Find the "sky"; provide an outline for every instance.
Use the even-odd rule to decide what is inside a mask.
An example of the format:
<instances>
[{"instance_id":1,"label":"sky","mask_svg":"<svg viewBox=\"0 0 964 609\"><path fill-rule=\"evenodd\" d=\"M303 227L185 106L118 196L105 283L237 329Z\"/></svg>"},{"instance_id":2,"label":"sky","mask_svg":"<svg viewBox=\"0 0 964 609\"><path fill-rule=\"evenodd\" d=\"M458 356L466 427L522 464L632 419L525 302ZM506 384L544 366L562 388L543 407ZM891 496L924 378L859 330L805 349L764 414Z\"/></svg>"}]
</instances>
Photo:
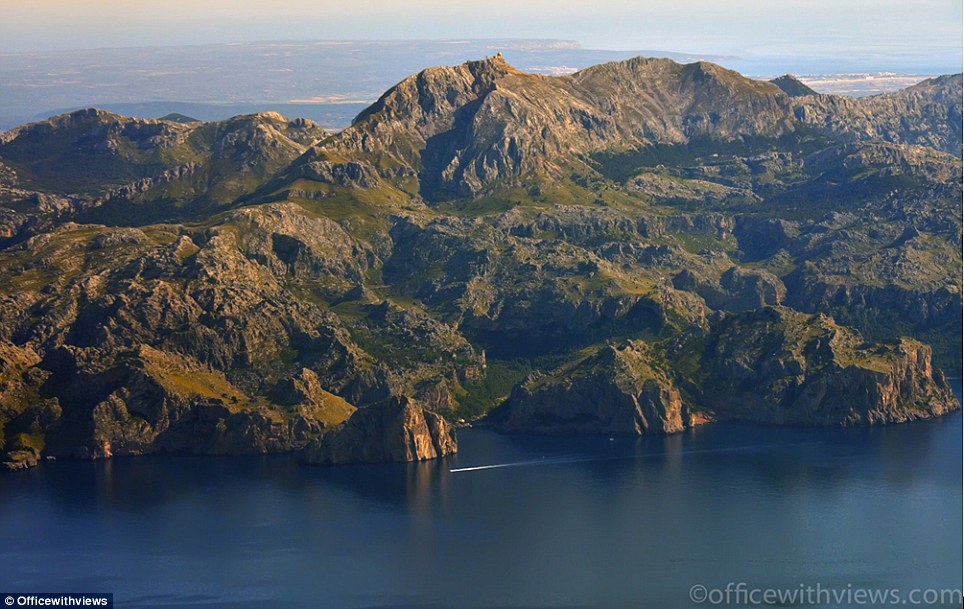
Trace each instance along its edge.
<instances>
[{"instance_id":1,"label":"sky","mask_svg":"<svg viewBox=\"0 0 964 609\"><path fill-rule=\"evenodd\" d=\"M356 0L335 2L327 0L89 0L0 0L0 52L38 51L131 46L149 46L275 40L366 39L551 38L574 40L589 48L646 49L755 57L782 55L823 56L845 53L869 53L883 56L919 56L952 66L961 65L964 11L960 0L487 0L470 2L427 0L386 1Z\"/></svg>"}]
</instances>

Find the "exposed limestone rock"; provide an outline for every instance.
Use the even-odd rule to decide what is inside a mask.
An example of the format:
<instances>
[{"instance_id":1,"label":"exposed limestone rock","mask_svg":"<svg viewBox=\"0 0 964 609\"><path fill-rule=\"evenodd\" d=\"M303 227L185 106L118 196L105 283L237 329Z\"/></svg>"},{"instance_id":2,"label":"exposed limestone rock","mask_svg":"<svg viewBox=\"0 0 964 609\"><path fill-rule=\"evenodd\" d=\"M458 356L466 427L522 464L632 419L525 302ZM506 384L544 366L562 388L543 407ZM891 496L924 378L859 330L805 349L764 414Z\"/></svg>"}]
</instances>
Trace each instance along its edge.
<instances>
[{"instance_id":1,"label":"exposed limestone rock","mask_svg":"<svg viewBox=\"0 0 964 609\"><path fill-rule=\"evenodd\" d=\"M328 161L312 161L302 166L302 175L309 179L329 184L333 184L344 187L373 188L379 185L380 181L377 172L369 164L356 162L342 163L332 163Z\"/></svg>"},{"instance_id":2,"label":"exposed limestone rock","mask_svg":"<svg viewBox=\"0 0 964 609\"><path fill-rule=\"evenodd\" d=\"M756 309L769 305L778 305L782 303L786 295L786 289L781 280L773 274L763 270L746 270L734 267L721 276L721 286L731 298L727 304L727 310L739 311Z\"/></svg>"},{"instance_id":3,"label":"exposed limestone rock","mask_svg":"<svg viewBox=\"0 0 964 609\"><path fill-rule=\"evenodd\" d=\"M785 93L791 97L799 97L818 94L818 93L791 74L786 74L770 81L781 89Z\"/></svg>"},{"instance_id":4,"label":"exposed limestone rock","mask_svg":"<svg viewBox=\"0 0 964 609\"><path fill-rule=\"evenodd\" d=\"M643 342L631 341L621 346L609 346L574 365L557 370L547 376L537 376L518 386L505 404L490 415L489 422L499 430L511 432L529 431L538 433L631 435L676 433L700 420L694 417L670 379L652 364L648 347Z\"/></svg>"},{"instance_id":5,"label":"exposed limestone rock","mask_svg":"<svg viewBox=\"0 0 964 609\"><path fill-rule=\"evenodd\" d=\"M688 269L682 271L673 278L673 284L678 290L693 291L703 297L711 308L735 312L757 309L764 306L781 304L786 296L787 290L781 280L770 272L758 269L744 269L733 267L722 274L718 283L701 278Z\"/></svg>"},{"instance_id":6,"label":"exposed limestone rock","mask_svg":"<svg viewBox=\"0 0 964 609\"><path fill-rule=\"evenodd\" d=\"M930 348L910 339L903 339L893 344L867 345L859 334L838 325L825 316L811 316L780 308L765 308L721 321L712 333L696 342L706 346L696 361L692 355L698 351L695 343L683 343L674 356L678 368L700 367L702 403L721 417L777 424L812 425L862 425L901 422L938 416L961 408L942 373L932 370Z\"/></svg>"},{"instance_id":7,"label":"exposed limestone rock","mask_svg":"<svg viewBox=\"0 0 964 609\"><path fill-rule=\"evenodd\" d=\"M830 133L844 135L861 140L880 140L898 143L923 145L957 155L961 154L962 140L962 103L961 99L962 75L956 74L929 79L900 91L863 98L823 95L801 97L794 100L796 117L802 122Z\"/></svg>"},{"instance_id":8,"label":"exposed limestone rock","mask_svg":"<svg viewBox=\"0 0 964 609\"><path fill-rule=\"evenodd\" d=\"M40 357L32 348L19 346L0 341L0 465L7 470L23 469L37 465L45 446L45 433L59 422L62 412L57 399L43 399L39 394L40 388L50 375L36 366L42 361Z\"/></svg>"},{"instance_id":9,"label":"exposed limestone rock","mask_svg":"<svg viewBox=\"0 0 964 609\"><path fill-rule=\"evenodd\" d=\"M393 462L405 462L432 459L455 453L458 447L454 432L450 425L437 414L427 411L411 398L393 398L381 404L357 410L346 422L328 432L319 440L308 446L302 454L307 463L331 464Z\"/></svg>"},{"instance_id":10,"label":"exposed limestone rock","mask_svg":"<svg viewBox=\"0 0 964 609\"><path fill-rule=\"evenodd\" d=\"M93 396L107 394L93 405L89 424L82 425L76 408L70 414L72 424L52 429L47 449L53 455L87 458L107 458L117 455L133 455L167 452L226 454L281 452L298 449L321 432L324 424L316 415L325 414L324 409L303 407L279 412L251 399L219 373L188 358L162 352L143 345L119 361L88 361L97 354L65 351L64 355L74 359L79 375L70 381ZM93 428L89 436L83 432L84 427Z\"/></svg>"}]
</instances>

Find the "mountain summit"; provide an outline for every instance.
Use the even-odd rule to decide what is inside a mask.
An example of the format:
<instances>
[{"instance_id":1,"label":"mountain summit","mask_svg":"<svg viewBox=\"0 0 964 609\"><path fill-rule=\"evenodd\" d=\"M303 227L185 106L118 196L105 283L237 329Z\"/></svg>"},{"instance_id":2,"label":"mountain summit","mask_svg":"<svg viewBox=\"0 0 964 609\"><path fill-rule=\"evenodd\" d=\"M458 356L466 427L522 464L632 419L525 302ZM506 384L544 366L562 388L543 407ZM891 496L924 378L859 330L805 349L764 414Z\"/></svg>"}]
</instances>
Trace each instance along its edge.
<instances>
[{"instance_id":1,"label":"mountain summit","mask_svg":"<svg viewBox=\"0 0 964 609\"><path fill-rule=\"evenodd\" d=\"M954 153L962 146L960 133L944 133L938 142L908 126L926 121L928 133L940 128L941 107L923 107L910 98L890 96L886 109L881 99L855 100L812 95L800 81L760 82L706 61L683 65L667 59L639 58L592 67L568 76L556 77L528 74L515 69L499 56L454 67L431 68L400 82L357 118L352 127L325 144L324 149L371 157L373 163L403 167L419 175L424 197L436 199L476 195L494 183L536 173L554 179L585 165L593 154L605 151L650 149L659 145L686 145L693 141L746 142L790 137L799 140L819 135L855 139L877 138L907 143L922 143ZM952 76L932 97L954 117Z\"/></svg>"},{"instance_id":2,"label":"mountain summit","mask_svg":"<svg viewBox=\"0 0 964 609\"><path fill-rule=\"evenodd\" d=\"M817 95L817 92L802 82L790 73L769 81L773 84L779 87L783 92L792 97L799 97L813 95Z\"/></svg>"}]
</instances>

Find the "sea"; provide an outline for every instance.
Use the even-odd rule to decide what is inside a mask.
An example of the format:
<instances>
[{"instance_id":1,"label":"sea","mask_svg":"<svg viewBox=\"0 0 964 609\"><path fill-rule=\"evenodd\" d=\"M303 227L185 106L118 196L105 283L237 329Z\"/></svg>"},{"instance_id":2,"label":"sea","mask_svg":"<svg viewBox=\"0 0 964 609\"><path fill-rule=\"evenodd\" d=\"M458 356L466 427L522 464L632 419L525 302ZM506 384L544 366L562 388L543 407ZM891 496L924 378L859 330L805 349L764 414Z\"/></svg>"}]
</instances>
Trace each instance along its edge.
<instances>
[{"instance_id":1,"label":"sea","mask_svg":"<svg viewBox=\"0 0 964 609\"><path fill-rule=\"evenodd\" d=\"M157 456L86 462L61 460L0 477L0 593L111 592L116 607L174 608L493 609L553 608L586 609L789 606L794 607L962 607L962 416L960 412L935 420L872 428L790 428L721 422L669 437L553 437L499 434L485 429L459 429L460 452L449 459L413 464L307 466L290 455L247 457Z\"/></svg>"}]
</instances>

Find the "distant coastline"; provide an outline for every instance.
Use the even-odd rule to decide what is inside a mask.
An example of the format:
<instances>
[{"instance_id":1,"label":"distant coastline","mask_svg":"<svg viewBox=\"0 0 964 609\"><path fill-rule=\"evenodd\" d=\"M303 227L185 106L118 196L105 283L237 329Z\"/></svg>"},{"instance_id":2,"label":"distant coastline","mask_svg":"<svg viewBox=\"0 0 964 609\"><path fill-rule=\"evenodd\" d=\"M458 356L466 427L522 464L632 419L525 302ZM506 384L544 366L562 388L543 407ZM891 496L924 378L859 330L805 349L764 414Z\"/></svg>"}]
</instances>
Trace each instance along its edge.
<instances>
[{"instance_id":1,"label":"distant coastline","mask_svg":"<svg viewBox=\"0 0 964 609\"><path fill-rule=\"evenodd\" d=\"M357 113L405 76L431 66L452 64L502 51L512 64L527 72L551 75L568 74L593 65L639 56L671 58L683 64L706 59L755 78L766 80L790 71L820 93L860 96L893 91L936 75L961 71L961 67L936 61L909 61L892 57L872 61L842 57L832 61L775 56L766 59L657 49L612 50L584 48L571 41L544 39L478 39L468 40L356 41L294 41L97 49L0 54L0 81L5 84L0 106L0 131L82 108L98 107L126 116L154 119L174 112L209 121L271 110L287 116L308 118L331 130L346 128Z\"/></svg>"}]
</instances>

